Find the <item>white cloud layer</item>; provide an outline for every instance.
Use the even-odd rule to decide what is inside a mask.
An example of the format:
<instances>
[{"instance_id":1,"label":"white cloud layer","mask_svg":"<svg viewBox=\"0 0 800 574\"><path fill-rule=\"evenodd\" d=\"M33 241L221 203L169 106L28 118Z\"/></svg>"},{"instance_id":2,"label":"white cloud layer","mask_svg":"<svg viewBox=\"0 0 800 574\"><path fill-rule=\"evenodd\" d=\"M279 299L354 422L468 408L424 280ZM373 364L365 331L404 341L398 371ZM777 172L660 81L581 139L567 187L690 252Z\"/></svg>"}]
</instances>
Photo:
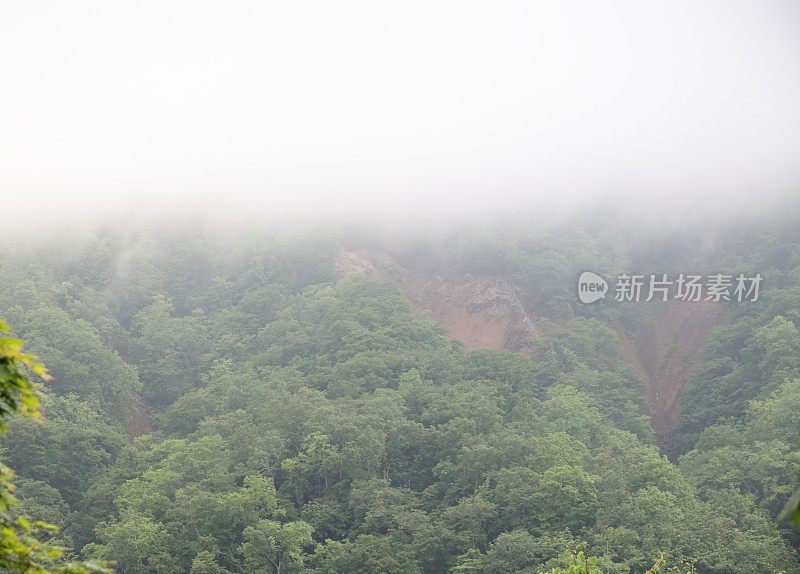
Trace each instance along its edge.
<instances>
[{"instance_id":1,"label":"white cloud layer","mask_svg":"<svg viewBox=\"0 0 800 574\"><path fill-rule=\"evenodd\" d=\"M35 208L54 218L114 210L216 209L265 217L304 216L461 215L576 203L592 197L727 205L800 190L800 5L796 0L558 1L335 2L313 1L5 1L0 9L0 191L7 209Z\"/></svg>"}]
</instances>

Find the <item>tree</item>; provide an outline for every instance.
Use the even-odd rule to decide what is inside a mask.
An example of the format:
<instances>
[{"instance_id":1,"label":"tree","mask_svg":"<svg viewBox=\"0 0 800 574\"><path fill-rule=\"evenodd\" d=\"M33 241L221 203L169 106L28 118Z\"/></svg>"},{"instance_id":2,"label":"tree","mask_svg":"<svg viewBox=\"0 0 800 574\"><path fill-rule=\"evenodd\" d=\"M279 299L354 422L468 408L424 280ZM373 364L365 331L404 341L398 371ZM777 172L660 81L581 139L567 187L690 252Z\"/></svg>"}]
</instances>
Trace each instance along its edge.
<instances>
[{"instance_id":1,"label":"tree","mask_svg":"<svg viewBox=\"0 0 800 574\"><path fill-rule=\"evenodd\" d=\"M39 521L32 521L24 515L15 514L13 510L18 503L14 496L13 471L0 464L0 569L10 572L25 574L82 574L111 572L99 564L91 562L60 564L64 549L52 546L41 541L42 534L58 530L52 525ZM6 419L9 414L18 413L33 418L39 417L39 403L38 388L30 381L28 372L44 379L48 377L46 370L33 356L24 352L22 341L7 334L11 331L6 323L0 320L0 432L7 429Z\"/></svg>"},{"instance_id":2,"label":"tree","mask_svg":"<svg viewBox=\"0 0 800 574\"><path fill-rule=\"evenodd\" d=\"M383 574L421 574L422 570L409 550L400 545L392 544L391 536L359 535L352 541L335 541L329 540L318 546L314 555L311 560L315 574L340 574L344 572L351 574L374 574L379 572Z\"/></svg>"},{"instance_id":3,"label":"tree","mask_svg":"<svg viewBox=\"0 0 800 574\"><path fill-rule=\"evenodd\" d=\"M567 552L565 556L565 565L551 569L545 574L605 574L600 568L599 559L593 556L587 557L582 550L577 552Z\"/></svg>"},{"instance_id":4,"label":"tree","mask_svg":"<svg viewBox=\"0 0 800 574\"><path fill-rule=\"evenodd\" d=\"M244 541L239 550L243 558L243 562L248 572L261 572L273 574L281 574L300 571L303 567L304 561L304 548L313 545L312 535L313 529L308 523L300 521L291 522L283 524L272 520L262 520L253 526L247 527L244 531Z\"/></svg>"}]
</instances>

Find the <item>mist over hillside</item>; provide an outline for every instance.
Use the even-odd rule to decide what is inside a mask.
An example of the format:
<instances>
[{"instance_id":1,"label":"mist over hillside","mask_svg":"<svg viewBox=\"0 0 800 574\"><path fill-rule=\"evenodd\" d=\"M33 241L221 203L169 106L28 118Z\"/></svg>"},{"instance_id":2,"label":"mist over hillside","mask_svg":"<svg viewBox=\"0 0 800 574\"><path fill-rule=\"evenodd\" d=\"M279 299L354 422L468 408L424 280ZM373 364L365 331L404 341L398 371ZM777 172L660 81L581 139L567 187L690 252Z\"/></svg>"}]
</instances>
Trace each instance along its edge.
<instances>
[{"instance_id":1,"label":"mist over hillside","mask_svg":"<svg viewBox=\"0 0 800 574\"><path fill-rule=\"evenodd\" d=\"M800 108L800 2L729 0L597 3L590 0L343 2L11 0L0 5L0 496L0 574L785 574L800 572Z\"/></svg>"},{"instance_id":2,"label":"mist over hillside","mask_svg":"<svg viewBox=\"0 0 800 574\"><path fill-rule=\"evenodd\" d=\"M124 572L557 572L590 556L597 572L643 572L659 560L704 572L774 572L798 569L796 534L779 515L800 471L793 418L800 377L800 228L786 207L765 215L707 218L701 227L664 221L622 226L631 217L583 212L530 225L520 222L393 229L371 224L207 226L200 222L112 222L5 244L0 271L0 312L49 368L54 379L42 388L42 423L15 417L3 442L7 464L17 469L21 511L63 526L53 541L83 559L102 559ZM726 273L763 277L756 300L737 300L732 281L726 299L665 297L579 301L580 272L594 271L619 290L617 276Z\"/></svg>"}]
</instances>

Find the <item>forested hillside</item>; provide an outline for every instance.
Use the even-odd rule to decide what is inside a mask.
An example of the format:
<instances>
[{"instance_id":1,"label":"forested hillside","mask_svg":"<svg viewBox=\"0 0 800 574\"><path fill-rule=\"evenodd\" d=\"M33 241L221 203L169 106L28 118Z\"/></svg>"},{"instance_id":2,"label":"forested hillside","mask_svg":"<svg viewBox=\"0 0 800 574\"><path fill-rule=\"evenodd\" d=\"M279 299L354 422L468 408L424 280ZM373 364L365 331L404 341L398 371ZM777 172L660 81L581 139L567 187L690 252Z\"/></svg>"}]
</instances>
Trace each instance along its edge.
<instances>
[{"instance_id":1,"label":"forested hillside","mask_svg":"<svg viewBox=\"0 0 800 574\"><path fill-rule=\"evenodd\" d=\"M412 241L361 229L218 232L201 226L172 229L141 226L4 244L0 256L0 313L54 376L43 388L41 421L15 416L2 440L2 461L18 473L16 494L26 514L62 526L49 542L69 548L68 557L105 560L123 574L545 573L576 565L584 551L596 568L569 572L642 573L663 560L677 572L728 573L800 572L800 537L777 517L797 483L800 433L800 225L777 217L745 227L734 223L645 234L597 217L544 227L512 226L417 235ZM676 312L608 299L586 306L576 299L576 277L587 269L605 273L757 272L765 277L758 302L721 302L701 325L690 310L680 323L668 324ZM488 320L503 326L497 338L475 339ZM503 295L489 300L473 285L500 285Z\"/></svg>"}]
</instances>

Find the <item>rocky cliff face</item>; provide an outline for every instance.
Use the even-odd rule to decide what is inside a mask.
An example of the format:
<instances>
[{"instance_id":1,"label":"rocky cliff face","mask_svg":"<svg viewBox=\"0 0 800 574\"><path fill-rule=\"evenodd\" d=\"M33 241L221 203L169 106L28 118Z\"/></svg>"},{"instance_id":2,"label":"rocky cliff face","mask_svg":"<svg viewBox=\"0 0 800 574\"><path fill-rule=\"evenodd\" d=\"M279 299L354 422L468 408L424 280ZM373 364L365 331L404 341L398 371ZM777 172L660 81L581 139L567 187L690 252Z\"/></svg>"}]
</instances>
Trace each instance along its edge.
<instances>
[{"instance_id":1,"label":"rocky cliff face","mask_svg":"<svg viewBox=\"0 0 800 574\"><path fill-rule=\"evenodd\" d=\"M534 323L520 300L513 285L503 277L460 275L430 274L404 266L385 254L367 251L343 251L339 259L339 271L344 275L362 275L394 284L404 293L415 309L426 311L442 326L449 336L470 348L487 348L526 351L535 336Z\"/></svg>"}]
</instances>

